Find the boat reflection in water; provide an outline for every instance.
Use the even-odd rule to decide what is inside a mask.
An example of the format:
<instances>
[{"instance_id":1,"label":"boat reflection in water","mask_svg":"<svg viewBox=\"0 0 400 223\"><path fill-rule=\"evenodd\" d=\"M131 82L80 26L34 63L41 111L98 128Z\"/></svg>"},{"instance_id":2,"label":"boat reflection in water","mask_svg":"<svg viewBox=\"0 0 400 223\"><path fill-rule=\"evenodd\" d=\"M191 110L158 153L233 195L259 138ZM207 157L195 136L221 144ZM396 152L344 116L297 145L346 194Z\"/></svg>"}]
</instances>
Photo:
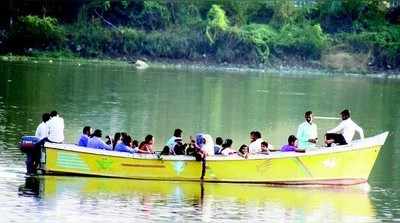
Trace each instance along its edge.
<instances>
[{"instance_id":1,"label":"boat reflection in water","mask_svg":"<svg viewBox=\"0 0 400 223\"><path fill-rule=\"evenodd\" d=\"M81 177L42 176L44 177L27 178L26 184L20 187L20 194L38 196L48 205L47 210L63 208L63 215L81 217L91 215L90 219L111 217L119 213L118 220L133 217L151 221L158 220L200 220L211 221L228 219L241 220L267 220L279 222L290 221L312 222L331 221L350 222L367 221L375 218L376 213L368 197L368 184L349 187L273 187L264 185L217 183L179 182L134 180L105 178Z\"/></svg>"}]
</instances>

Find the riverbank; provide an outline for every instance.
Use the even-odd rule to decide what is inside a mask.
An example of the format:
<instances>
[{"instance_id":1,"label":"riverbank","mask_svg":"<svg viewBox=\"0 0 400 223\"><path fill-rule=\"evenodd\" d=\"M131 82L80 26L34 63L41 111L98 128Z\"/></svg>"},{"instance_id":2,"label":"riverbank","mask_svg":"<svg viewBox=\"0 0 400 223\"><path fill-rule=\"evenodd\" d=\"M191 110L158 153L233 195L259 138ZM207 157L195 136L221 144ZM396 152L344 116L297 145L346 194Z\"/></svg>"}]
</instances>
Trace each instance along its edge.
<instances>
[{"instance_id":1,"label":"riverbank","mask_svg":"<svg viewBox=\"0 0 400 223\"><path fill-rule=\"evenodd\" d=\"M273 73L281 75L335 75L358 76L366 76L376 78L381 78L400 79L400 70L395 70L385 71L373 70L366 72L354 72L354 70L337 70L324 67L318 62L308 63L282 62L274 64L262 64L255 66L239 64L221 63L216 63L205 61L191 61L181 60L161 59L149 60L145 58L140 58L148 64L150 69L172 69L194 71L215 71L241 73ZM73 57L61 57L42 54L37 54L33 56L14 55L10 54L6 55L0 55L0 62L8 62L42 64L54 64L61 63L74 65L78 67L83 67L91 65L111 66L122 67L129 67L133 69L138 69L135 65L136 60L124 58L106 58L84 58L72 56Z\"/></svg>"}]
</instances>

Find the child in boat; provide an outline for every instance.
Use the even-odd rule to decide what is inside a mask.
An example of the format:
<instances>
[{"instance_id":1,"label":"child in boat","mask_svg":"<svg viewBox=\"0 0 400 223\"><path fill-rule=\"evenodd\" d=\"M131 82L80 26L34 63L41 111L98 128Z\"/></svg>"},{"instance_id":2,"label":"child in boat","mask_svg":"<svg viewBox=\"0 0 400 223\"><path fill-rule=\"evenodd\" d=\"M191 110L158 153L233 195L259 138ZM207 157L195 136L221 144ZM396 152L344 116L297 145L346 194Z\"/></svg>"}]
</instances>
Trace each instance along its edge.
<instances>
[{"instance_id":1,"label":"child in boat","mask_svg":"<svg viewBox=\"0 0 400 223\"><path fill-rule=\"evenodd\" d=\"M221 153L222 148L223 140L221 137L217 137L215 141L214 151L215 155L220 155Z\"/></svg>"},{"instance_id":2,"label":"child in boat","mask_svg":"<svg viewBox=\"0 0 400 223\"><path fill-rule=\"evenodd\" d=\"M236 150L232 149L231 147L233 143L234 142L230 139L226 139L224 143L222 145L221 154L225 156L231 155L236 153Z\"/></svg>"},{"instance_id":3,"label":"child in boat","mask_svg":"<svg viewBox=\"0 0 400 223\"><path fill-rule=\"evenodd\" d=\"M238 153L238 155L243 157L247 159L248 158L249 150L248 146L244 144L239 148Z\"/></svg>"},{"instance_id":4,"label":"child in boat","mask_svg":"<svg viewBox=\"0 0 400 223\"><path fill-rule=\"evenodd\" d=\"M261 142L261 153L264 154L269 154L270 152L268 147L268 143L266 141L262 141L264 142Z\"/></svg>"},{"instance_id":5,"label":"child in boat","mask_svg":"<svg viewBox=\"0 0 400 223\"><path fill-rule=\"evenodd\" d=\"M135 152L137 152L139 148L139 142L137 140L133 140L132 143L132 148L133 148Z\"/></svg>"},{"instance_id":6,"label":"child in boat","mask_svg":"<svg viewBox=\"0 0 400 223\"><path fill-rule=\"evenodd\" d=\"M139 153L154 153L153 150L154 141L154 137L152 135L148 135L146 136L144 141L140 143L138 150Z\"/></svg>"},{"instance_id":7,"label":"child in boat","mask_svg":"<svg viewBox=\"0 0 400 223\"><path fill-rule=\"evenodd\" d=\"M297 144L297 139L294 135L290 135L288 138L288 144L281 147L281 152L305 152L302 150L298 149Z\"/></svg>"}]
</instances>

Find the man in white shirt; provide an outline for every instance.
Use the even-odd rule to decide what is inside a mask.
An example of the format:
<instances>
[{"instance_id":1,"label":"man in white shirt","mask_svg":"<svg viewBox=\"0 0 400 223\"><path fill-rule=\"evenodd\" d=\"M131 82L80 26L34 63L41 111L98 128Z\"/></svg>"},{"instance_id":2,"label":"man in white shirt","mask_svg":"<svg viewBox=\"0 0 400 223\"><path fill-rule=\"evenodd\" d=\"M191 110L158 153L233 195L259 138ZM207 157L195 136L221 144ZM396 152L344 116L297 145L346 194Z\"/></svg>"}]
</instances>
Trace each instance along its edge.
<instances>
[{"instance_id":1,"label":"man in white shirt","mask_svg":"<svg viewBox=\"0 0 400 223\"><path fill-rule=\"evenodd\" d=\"M175 129L174 132L173 136L167 141L166 146L168 146L169 150L169 154L174 155L176 155L176 153L175 149L177 145L183 145L182 140L182 132L184 132L180 129Z\"/></svg>"},{"instance_id":2,"label":"man in white shirt","mask_svg":"<svg viewBox=\"0 0 400 223\"><path fill-rule=\"evenodd\" d=\"M26 166L28 175L32 174L36 174L36 170L39 168L41 156L41 149L45 141L47 141L48 133L49 133L47 123L48 122L50 118L50 114L48 113L43 113L42 116L42 121L39 125L36 130L35 135L39 140L35 145L34 148L28 151L27 152Z\"/></svg>"},{"instance_id":3,"label":"man in white shirt","mask_svg":"<svg viewBox=\"0 0 400 223\"><path fill-rule=\"evenodd\" d=\"M42 121L39 125L36 130L35 136L39 138L39 140L41 140L47 137L48 137L49 132L47 124L47 122L50 118L50 114L48 113L44 113L42 116Z\"/></svg>"},{"instance_id":4,"label":"man in white shirt","mask_svg":"<svg viewBox=\"0 0 400 223\"><path fill-rule=\"evenodd\" d=\"M50 114L51 118L50 119L47 123L47 125L49 129L49 134L48 139L50 142L57 143L63 143L64 139L64 120L58 115L57 111L52 111Z\"/></svg>"},{"instance_id":5,"label":"man in white shirt","mask_svg":"<svg viewBox=\"0 0 400 223\"><path fill-rule=\"evenodd\" d=\"M257 153L261 152L261 144L263 141L262 136L261 138L261 133L257 131L252 131L250 134L250 141L251 141L249 145L249 153Z\"/></svg>"},{"instance_id":6,"label":"man in white shirt","mask_svg":"<svg viewBox=\"0 0 400 223\"><path fill-rule=\"evenodd\" d=\"M314 148L317 142L317 137L318 139L317 132L317 126L313 121L313 116L312 111L307 111L305 114L305 119L306 121L299 125L297 133L298 144L298 148L304 149L308 150L306 149Z\"/></svg>"},{"instance_id":7,"label":"man in white shirt","mask_svg":"<svg viewBox=\"0 0 400 223\"><path fill-rule=\"evenodd\" d=\"M359 135L362 140L364 137L364 133L361 127L351 120L350 115L350 111L346 109L340 113L343 121L336 127L335 128L328 131L325 137L325 141L328 147L333 143L341 145L343 145L347 144L351 142L354 136L355 132L358 132Z\"/></svg>"}]
</instances>

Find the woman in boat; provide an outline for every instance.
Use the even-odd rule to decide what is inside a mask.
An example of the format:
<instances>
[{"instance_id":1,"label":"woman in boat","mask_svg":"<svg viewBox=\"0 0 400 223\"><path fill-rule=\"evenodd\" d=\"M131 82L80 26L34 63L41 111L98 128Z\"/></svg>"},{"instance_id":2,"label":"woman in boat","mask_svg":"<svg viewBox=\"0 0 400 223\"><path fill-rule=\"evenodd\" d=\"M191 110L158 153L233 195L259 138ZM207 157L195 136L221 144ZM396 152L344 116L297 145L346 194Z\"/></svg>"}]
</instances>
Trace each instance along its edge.
<instances>
[{"instance_id":1,"label":"woman in boat","mask_svg":"<svg viewBox=\"0 0 400 223\"><path fill-rule=\"evenodd\" d=\"M89 138L92 133L93 130L92 129L90 126L85 126L83 129L82 133L79 139L77 144L78 146L87 147L88 142Z\"/></svg>"},{"instance_id":2,"label":"woman in boat","mask_svg":"<svg viewBox=\"0 0 400 223\"><path fill-rule=\"evenodd\" d=\"M221 154L225 156L231 155L236 153L236 150L232 149L231 147L233 143L234 142L230 139L226 139L224 143L222 145Z\"/></svg>"},{"instance_id":3,"label":"woman in boat","mask_svg":"<svg viewBox=\"0 0 400 223\"><path fill-rule=\"evenodd\" d=\"M264 141L261 136L261 133L258 131L253 131L251 132L250 133L250 137L249 152L252 153L257 153L261 152L261 142L263 142Z\"/></svg>"},{"instance_id":4,"label":"woman in boat","mask_svg":"<svg viewBox=\"0 0 400 223\"><path fill-rule=\"evenodd\" d=\"M297 139L294 135L290 135L288 138L288 144L283 146L282 145L281 152L304 152L304 150L298 148L297 143L298 143Z\"/></svg>"},{"instance_id":5,"label":"woman in boat","mask_svg":"<svg viewBox=\"0 0 400 223\"><path fill-rule=\"evenodd\" d=\"M115 148L115 151L122 152L132 153L132 154L136 152L132 147L131 149L132 144L132 140L131 136L128 135L123 138L122 143L118 143Z\"/></svg>"},{"instance_id":6,"label":"woman in boat","mask_svg":"<svg viewBox=\"0 0 400 223\"><path fill-rule=\"evenodd\" d=\"M101 139L102 135L102 131L100 129L96 129L92 135L92 136L88 141L87 147L89 148L102 149L108 150L112 150L112 146L110 145L108 145Z\"/></svg>"},{"instance_id":7,"label":"woman in boat","mask_svg":"<svg viewBox=\"0 0 400 223\"><path fill-rule=\"evenodd\" d=\"M154 141L154 137L152 135L148 135L146 136L144 141L140 143L138 150L139 153L154 153L153 149Z\"/></svg>"},{"instance_id":8,"label":"woman in boat","mask_svg":"<svg viewBox=\"0 0 400 223\"><path fill-rule=\"evenodd\" d=\"M121 134L120 132L116 132L114 135L112 143L113 145L113 147L114 151L117 144L122 142L121 139Z\"/></svg>"}]
</instances>

